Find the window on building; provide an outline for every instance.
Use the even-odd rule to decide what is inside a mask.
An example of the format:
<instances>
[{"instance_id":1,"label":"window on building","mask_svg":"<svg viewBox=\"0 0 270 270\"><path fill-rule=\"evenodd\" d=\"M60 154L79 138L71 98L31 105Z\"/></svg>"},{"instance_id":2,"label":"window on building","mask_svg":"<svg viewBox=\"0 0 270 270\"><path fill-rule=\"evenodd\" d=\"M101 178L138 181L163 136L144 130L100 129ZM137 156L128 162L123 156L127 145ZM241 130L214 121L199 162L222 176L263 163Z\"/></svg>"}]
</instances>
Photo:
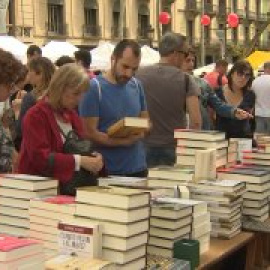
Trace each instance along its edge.
<instances>
[{"instance_id":1,"label":"window on building","mask_svg":"<svg viewBox=\"0 0 270 270\"><path fill-rule=\"evenodd\" d=\"M148 37L148 33L150 26L150 21L149 16L150 14L149 9L147 3L141 3L141 4L138 8L138 35L140 38L144 38L147 39Z\"/></svg>"},{"instance_id":2,"label":"window on building","mask_svg":"<svg viewBox=\"0 0 270 270\"><path fill-rule=\"evenodd\" d=\"M238 41L238 28L233 28L232 31L232 41L236 44Z\"/></svg>"},{"instance_id":3,"label":"window on building","mask_svg":"<svg viewBox=\"0 0 270 270\"><path fill-rule=\"evenodd\" d=\"M64 15L63 16L64 8L63 6L64 4L63 0L48 0L48 32L58 34L65 34Z\"/></svg>"},{"instance_id":4,"label":"window on building","mask_svg":"<svg viewBox=\"0 0 270 270\"><path fill-rule=\"evenodd\" d=\"M244 33L245 41L249 41L250 39L250 31L249 26L245 26L244 29Z\"/></svg>"},{"instance_id":5,"label":"window on building","mask_svg":"<svg viewBox=\"0 0 270 270\"><path fill-rule=\"evenodd\" d=\"M219 6L218 4L219 12L220 14L225 15L226 13L226 1L222 0L219 0Z\"/></svg>"},{"instance_id":6,"label":"window on building","mask_svg":"<svg viewBox=\"0 0 270 270\"><path fill-rule=\"evenodd\" d=\"M194 43L194 21L192 20L188 20L187 23L186 35L188 40L188 43L191 45L195 44Z\"/></svg>"},{"instance_id":7,"label":"window on building","mask_svg":"<svg viewBox=\"0 0 270 270\"><path fill-rule=\"evenodd\" d=\"M204 29L204 34L205 42L208 43L210 42L211 36L211 32L209 31L211 31L209 26L205 26Z\"/></svg>"},{"instance_id":8,"label":"window on building","mask_svg":"<svg viewBox=\"0 0 270 270\"><path fill-rule=\"evenodd\" d=\"M238 9L238 0L232 0L232 11L236 13L237 13Z\"/></svg>"},{"instance_id":9,"label":"window on building","mask_svg":"<svg viewBox=\"0 0 270 270\"><path fill-rule=\"evenodd\" d=\"M120 0L115 0L114 3L113 7L112 22L112 36L115 37L120 37L120 10L121 6L120 4Z\"/></svg>"},{"instance_id":10,"label":"window on building","mask_svg":"<svg viewBox=\"0 0 270 270\"><path fill-rule=\"evenodd\" d=\"M95 36L98 36L100 33L99 28L98 9L98 4L96 0L85 0L84 5L84 12L85 22L84 31L87 35L88 34Z\"/></svg>"}]
</instances>

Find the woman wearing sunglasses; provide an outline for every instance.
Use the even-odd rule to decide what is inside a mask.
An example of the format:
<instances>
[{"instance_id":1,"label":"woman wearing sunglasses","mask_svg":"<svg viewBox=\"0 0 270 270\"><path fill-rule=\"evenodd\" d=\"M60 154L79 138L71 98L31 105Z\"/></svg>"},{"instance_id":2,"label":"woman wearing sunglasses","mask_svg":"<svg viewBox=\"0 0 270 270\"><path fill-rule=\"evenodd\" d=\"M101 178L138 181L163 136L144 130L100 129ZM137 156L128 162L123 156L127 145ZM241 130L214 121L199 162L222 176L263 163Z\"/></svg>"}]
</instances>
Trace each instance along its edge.
<instances>
[{"instance_id":1,"label":"woman wearing sunglasses","mask_svg":"<svg viewBox=\"0 0 270 270\"><path fill-rule=\"evenodd\" d=\"M235 63L234 65L228 74L228 84L221 89L219 89L216 93L218 97L228 104L244 110L252 114L254 113L255 100L255 96L254 92L250 89L254 76L253 70L250 64L246 61L241 60ZM216 129L222 131L226 133L227 138L253 138L254 126L252 120L248 119L242 120L226 118L217 115L216 120Z\"/></svg>"}]
</instances>

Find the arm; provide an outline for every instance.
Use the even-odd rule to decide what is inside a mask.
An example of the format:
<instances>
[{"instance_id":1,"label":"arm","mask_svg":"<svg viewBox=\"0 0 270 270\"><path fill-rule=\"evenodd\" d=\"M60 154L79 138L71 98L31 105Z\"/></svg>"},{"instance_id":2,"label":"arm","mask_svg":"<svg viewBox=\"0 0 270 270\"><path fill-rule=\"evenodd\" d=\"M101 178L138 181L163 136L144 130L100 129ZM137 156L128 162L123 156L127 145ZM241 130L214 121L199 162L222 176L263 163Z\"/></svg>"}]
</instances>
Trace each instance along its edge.
<instances>
[{"instance_id":1,"label":"arm","mask_svg":"<svg viewBox=\"0 0 270 270\"><path fill-rule=\"evenodd\" d=\"M199 100L197 96L188 96L186 99L186 104L190 119L190 128L193 129L200 129L202 123L200 109Z\"/></svg>"}]
</instances>

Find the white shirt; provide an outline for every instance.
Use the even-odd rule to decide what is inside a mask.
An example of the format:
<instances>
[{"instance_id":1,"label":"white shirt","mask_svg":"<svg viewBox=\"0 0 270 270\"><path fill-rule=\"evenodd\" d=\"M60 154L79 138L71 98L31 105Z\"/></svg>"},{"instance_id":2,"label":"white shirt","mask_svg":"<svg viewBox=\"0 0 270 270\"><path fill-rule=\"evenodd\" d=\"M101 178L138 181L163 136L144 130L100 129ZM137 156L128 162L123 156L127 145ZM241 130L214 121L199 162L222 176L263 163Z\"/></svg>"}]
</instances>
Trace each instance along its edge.
<instances>
[{"instance_id":1,"label":"white shirt","mask_svg":"<svg viewBox=\"0 0 270 270\"><path fill-rule=\"evenodd\" d=\"M270 117L270 75L262 74L264 75L262 75L258 77L253 81L252 88L255 93L256 97L255 110L255 114L256 116L265 117Z\"/></svg>"}]
</instances>

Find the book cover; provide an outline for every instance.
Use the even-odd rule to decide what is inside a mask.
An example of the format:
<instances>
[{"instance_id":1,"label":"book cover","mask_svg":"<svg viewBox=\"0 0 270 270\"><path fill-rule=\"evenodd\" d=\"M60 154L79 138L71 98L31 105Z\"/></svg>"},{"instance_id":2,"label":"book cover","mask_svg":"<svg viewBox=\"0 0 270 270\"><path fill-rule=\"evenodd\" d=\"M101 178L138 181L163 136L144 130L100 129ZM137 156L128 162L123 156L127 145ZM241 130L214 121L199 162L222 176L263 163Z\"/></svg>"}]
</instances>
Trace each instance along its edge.
<instances>
[{"instance_id":1,"label":"book cover","mask_svg":"<svg viewBox=\"0 0 270 270\"><path fill-rule=\"evenodd\" d=\"M102 253L102 241L102 234L101 229L98 223L83 222L83 221L75 219L68 219L70 220L60 221L58 225L58 241L59 249L60 253L70 255L75 254L79 256L90 258L100 258Z\"/></svg>"},{"instance_id":2,"label":"book cover","mask_svg":"<svg viewBox=\"0 0 270 270\"><path fill-rule=\"evenodd\" d=\"M185 129L176 129L174 132L174 138L179 139L187 139L211 141L216 141L225 140L225 133L213 130L203 130Z\"/></svg>"}]
</instances>

